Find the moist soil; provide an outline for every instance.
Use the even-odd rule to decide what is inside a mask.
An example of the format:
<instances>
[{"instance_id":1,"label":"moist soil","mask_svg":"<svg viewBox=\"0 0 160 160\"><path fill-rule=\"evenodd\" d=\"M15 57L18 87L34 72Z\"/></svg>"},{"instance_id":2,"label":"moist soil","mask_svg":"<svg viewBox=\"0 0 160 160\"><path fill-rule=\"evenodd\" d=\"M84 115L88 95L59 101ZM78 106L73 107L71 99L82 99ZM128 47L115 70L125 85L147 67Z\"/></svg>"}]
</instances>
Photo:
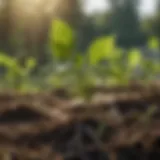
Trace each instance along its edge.
<instances>
[{"instance_id":1,"label":"moist soil","mask_svg":"<svg viewBox=\"0 0 160 160\"><path fill-rule=\"evenodd\" d=\"M51 92L43 93L19 93L14 91L0 92L0 159L5 160L159 160L160 158L160 83L155 82L145 85L138 83L134 83L127 86L120 86L110 87L98 86L89 88L88 90L91 95L90 99L86 100L82 97L76 96L72 96L67 89L56 89Z\"/></svg>"}]
</instances>

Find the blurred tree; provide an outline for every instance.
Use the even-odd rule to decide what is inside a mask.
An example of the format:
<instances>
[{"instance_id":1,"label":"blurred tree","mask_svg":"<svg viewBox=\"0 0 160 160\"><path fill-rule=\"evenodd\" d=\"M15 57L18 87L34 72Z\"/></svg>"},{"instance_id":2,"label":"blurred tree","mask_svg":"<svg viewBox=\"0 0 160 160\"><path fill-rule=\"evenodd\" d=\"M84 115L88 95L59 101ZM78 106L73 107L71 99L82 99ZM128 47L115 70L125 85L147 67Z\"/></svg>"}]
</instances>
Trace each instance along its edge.
<instances>
[{"instance_id":1,"label":"blurred tree","mask_svg":"<svg viewBox=\"0 0 160 160\"><path fill-rule=\"evenodd\" d=\"M96 25L97 34L98 36L102 36L110 34L111 30L110 21L111 14L110 11L105 11L107 12L103 12L95 15L94 17Z\"/></svg>"},{"instance_id":2,"label":"blurred tree","mask_svg":"<svg viewBox=\"0 0 160 160\"><path fill-rule=\"evenodd\" d=\"M100 13L95 13L91 15L85 15L80 29L78 42L79 44L78 46L81 51L85 51L93 40L101 36L108 35L110 33L109 22L108 20L110 15L108 14L110 13L98 12Z\"/></svg>"},{"instance_id":3,"label":"blurred tree","mask_svg":"<svg viewBox=\"0 0 160 160\"><path fill-rule=\"evenodd\" d=\"M79 6L81 15L81 19L77 19L79 20L78 30L77 34L78 32L77 41L77 50L81 52L84 52L87 48L91 41L95 38L97 30L96 32L95 19L96 18L92 15L89 15L85 14L84 6L85 4L85 0L79 0Z\"/></svg>"},{"instance_id":4,"label":"blurred tree","mask_svg":"<svg viewBox=\"0 0 160 160\"><path fill-rule=\"evenodd\" d=\"M142 32L139 17L138 12L138 8L139 0L110 0L111 10L112 14L111 15L110 21L111 25L111 31L117 35L118 40L118 44L123 47L125 47L140 46L144 44L144 42L145 38L143 33Z\"/></svg>"},{"instance_id":5,"label":"blurred tree","mask_svg":"<svg viewBox=\"0 0 160 160\"><path fill-rule=\"evenodd\" d=\"M78 36L78 50L83 51L85 51L90 43L96 36L96 27L94 21L95 20L91 17L89 16L85 16L87 17L84 17L83 21L81 22L82 24L79 29Z\"/></svg>"},{"instance_id":6,"label":"blurred tree","mask_svg":"<svg viewBox=\"0 0 160 160\"><path fill-rule=\"evenodd\" d=\"M103 35L108 33L109 29L108 31L109 26L108 28L109 25L104 25L105 20L108 18L108 12L106 13L99 11L101 12L95 12L91 14L85 14L85 11L82 9L83 18L81 22L81 24L79 28L78 45L78 49L81 51L85 51L93 40L100 36L104 36ZM85 0L80 0L82 8L85 4ZM106 23L108 24L108 22Z\"/></svg>"},{"instance_id":7,"label":"blurred tree","mask_svg":"<svg viewBox=\"0 0 160 160\"><path fill-rule=\"evenodd\" d=\"M156 10L155 15L151 17L146 20L147 25L148 29L147 27L149 33L151 34L149 35L154 35L160 38L160 0L156 0L156 4L157 2L156 6Z\"/></svg>"},{"instance_id":8,"label":"blurred tree","mask_svg":"<svg viewBox=\"0 0 160 160\"><path fill-rule=\"evenodd\" d=\"M0 5L0 35L1 33L0 42L0 50L4 49L4 46L7 46L7 52L9 47L10 48L9 52L14 55L16 54L22 61L28 56L34 56L38 58L41 64L47 60L48 52L47 44L48 42L48 32L51 23L54 18L58 18L62 19L66 21L76 29L81 21L81 12L79 4L79 0L40 0L36 1L28 0L1 0L3 3L3 5Z\"/></svg>"},{"instance_id":9,"label":"blurred tree","mask_svg":"<svg viewBox=\"0 0 160 160\"><path fill-rule=\"evenodd\" d=\"M0 7L0 47L1 51L8 51L9 47L8 45L9 41L10 27L11 27L10 24L11 26L10 21L10 6L11 8L10 3L11 0L1 0Z\"/></svg>"}]
</instances>

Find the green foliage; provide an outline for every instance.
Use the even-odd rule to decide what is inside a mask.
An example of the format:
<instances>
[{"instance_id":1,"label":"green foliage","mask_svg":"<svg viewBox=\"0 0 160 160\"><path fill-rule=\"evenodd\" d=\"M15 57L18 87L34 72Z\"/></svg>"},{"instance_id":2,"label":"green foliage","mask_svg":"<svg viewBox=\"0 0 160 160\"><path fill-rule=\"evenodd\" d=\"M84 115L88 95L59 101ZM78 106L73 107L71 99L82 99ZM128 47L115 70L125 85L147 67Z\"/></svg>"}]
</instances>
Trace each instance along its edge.
<instances>
[{"instance_id":1,"label":"green foliage","mask_svg":"<svg viewBox=\"0 0 160 160\"><path fill-rule=\"evenodd\" d=\"M6 72L4 76L4 79L7 83L9 88L15 88L20 89L22 85L26 83L29 78L32 71L36 66L36 61L35 59L31 57L26 60L25 65L24 67L21 66L17 59L7 56L8 55L4 53L0 53L0 66L6 68L7 71Z\"/></svg>"},{"instance_id":2,"label":"green foliage","mask_svg":"<svg viewBox=\"0 0 160 160\"><path fill-rule=\"evenodd\" d=\"M75 43L75 34L71 27L66 23L60 20L54 20L52 23L51 27L50 36L50 45L52 52L53 56L57 58L59 60L65 60L69 58L71 56L74 49Z\"/></svg>"},{"instance_id":3,"label":"green foliage","mask_svg":"<svg viewBox=\"0 0 160 160\"><path fill-rule=\"evenodd\" d=\"M158 38L154 36L155 37L151 37L148 42L148 46L150 49L157 50L159 49L159 44L160 46L159 39Z\"/></svg>"},{"instance_id":4,"label":"green foliage","mask_svg":"<svg viewBox=\"0 0 160 160\"><path fill-rule=\"evenodd\" d=\"M80 91L80 93L85 95L89 100L90 95L87 90L88 87L93 85L100 84L106 85L127 84L131 80L137 79L135 80L141 79L150 80L159 76L160 70L160 65L158 61L149 59L143 55L141 51L136 48L133 48L128 50L117 47L117 38L113 35L103 37L99 37L98 39L94 40L88 48L86 54L74 52L75 38L75 34L68 24L58 20L53 22L51 29L49 43L52 53L51 52L52 57L51 64L49 64L39 71L39 75L36 74L35 77L32 73L35 68L37 64L36 60L32 57L28 57L23 66L21 64L18 60L14 58L9 56L5 53L0 53L0 66L6 69L0 80L3 87L8 88L17 89L21 91L25 91L29 90L36 91L40 89L52 89L52 87L59 87L66 86L75 91ZM159 41L153 37L152 37L148 43L149 47L153 49L157 48Z\"/></svg>"},{"instance_id":5,"label":"green foliage","mask_svg":"<svg viewBox=\"0 0 160 160\"><path fill-rule=\"evenodd\" d=\"M142 56L141 52L137 49L132 49L128 54L128 67L132 70L138 66L140 66L140 65L142 61Z\"/></svg>"},{"instance_id":6,"label":"green foliage","mask_svg":"<svg viewBox=\"0 0 160 160\"><path fill-rule=\"evenodd\" d=\"M91 45L88 50L89 54L89 58L90 62L91 65L95 65L102 61L102 60L106 60L114 58L115 56L114 52L116 47L115 42L115 37L113 36L109 36L107 37L100 37L100 38L95 40Z\"/></svg>"}]
</instances>

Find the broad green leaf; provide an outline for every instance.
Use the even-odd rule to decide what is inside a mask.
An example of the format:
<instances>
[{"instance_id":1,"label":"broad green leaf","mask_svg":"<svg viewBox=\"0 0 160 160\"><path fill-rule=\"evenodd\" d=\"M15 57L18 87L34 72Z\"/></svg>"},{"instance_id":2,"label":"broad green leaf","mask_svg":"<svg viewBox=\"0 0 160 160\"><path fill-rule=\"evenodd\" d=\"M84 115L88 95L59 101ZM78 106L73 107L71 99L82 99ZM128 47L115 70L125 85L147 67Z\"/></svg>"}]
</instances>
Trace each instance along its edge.
<instances>
[{"instance_id":1,"label":"broad green leaf","mask_svg":"<svg viewBox=\"0 0 160 160\"><path fill-rule=\"evenodd\" d=\"M101 61L102 60L107 60L111 59L115 57L115 52L116 48L115 41L115 36L108 36L106 37L101 37L95 40L90 46L88 50L90 63L93 65L95 65Z\"/></svg>"},{"instance_id":2,"label":"broad green leaf","mask_svg":"<svg viewBox=\"0 0 160 160\"><path fill-rule=\"evenodd\" d=\"M8 56L4 55L6 54L0 53L0 64L3 65L7 65L7 66L13 63L13 59Z\"/></svg>"},{"instance_id":3,"label":"broad green leaf","mask_svg":"<svg viewBox=\"0 0 160 160\"><path fill-rule=\"evenodd\" d=\"M137 49L132 49L128 54L128 65L129 69L133 69L141 64L142 58L141 52Z\"/></svg>"},{"instance_id":4,"label":"broad green leaf","mask_svg":"<svg viewBox=\"0 0 160 160\"><path fill-rule=\"evenodd\" d=\"M54 20L52 23L51 27L50 38L50 43L53 55L57 57L57 58L61 60L62 59L66 59L70 56L73 51L73 50L75 43L75 34L71 27L66 23L60 20Z\"/></svg>"},{"instance_id":5,"label":"broad green leaf","mask_svg":"<svg viewBox=\"0 0 160 160\"><path fill-rule=\"evenodd\" d=\"M159 47L159 39L156 37L151 37L148 42L148 47L151 49L158 49Z\"/></svg>"}]
</instances>

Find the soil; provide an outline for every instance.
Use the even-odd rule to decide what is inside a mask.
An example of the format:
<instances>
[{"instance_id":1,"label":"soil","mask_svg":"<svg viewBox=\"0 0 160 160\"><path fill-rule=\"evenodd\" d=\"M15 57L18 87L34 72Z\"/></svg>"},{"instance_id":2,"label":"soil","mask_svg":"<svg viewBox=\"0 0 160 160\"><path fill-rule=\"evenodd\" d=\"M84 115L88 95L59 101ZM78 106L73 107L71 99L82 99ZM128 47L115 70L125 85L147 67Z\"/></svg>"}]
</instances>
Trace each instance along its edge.
<instances>
[{"instance_id":1,"label":"soil","mask_svg":"<svg viewBox=\"0 0 160 160\"><path fill-rule=\"evenodd\" d=\"M134 83L127 86L105 87L104 86L92 87L88 90L92 95L90 100L85 100L81 97L73 97L64 89L59 89L46 93L20 93L11 91L9 92L0 92L0 159L7 160L133 160L160 160L160 84L155 82L147 85L139 83Z\"/></svg>"}]
</instances>

